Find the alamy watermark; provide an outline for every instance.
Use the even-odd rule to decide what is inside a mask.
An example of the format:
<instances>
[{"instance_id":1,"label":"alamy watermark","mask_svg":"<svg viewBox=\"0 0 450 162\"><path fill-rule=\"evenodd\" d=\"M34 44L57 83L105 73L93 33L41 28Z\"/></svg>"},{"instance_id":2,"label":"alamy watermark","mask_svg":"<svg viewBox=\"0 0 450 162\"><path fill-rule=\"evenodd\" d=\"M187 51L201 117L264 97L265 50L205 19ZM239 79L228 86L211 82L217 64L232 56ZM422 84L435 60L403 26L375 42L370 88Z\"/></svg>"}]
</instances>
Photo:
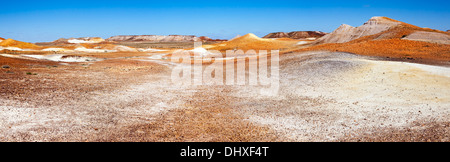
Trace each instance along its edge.
<instances>
[{"instance_id":1,"label":"alamy watermark","mask_svg":"<svg viewBox=\"0 0 450 162\"><path fill-rule=\"evenodd\" d=\"M207 50L201 47L201 42L195 42L193 50L183 50L173 53L169 61L179 63L173 68L171 76L172 83L178 85L216 85L239 86L254 86L260 88L260 94L265 95L275 95L278 93L280 81L279 80L279 50L270 50L270 52L266 50L249 50L245 51L241 50L227 50L225 54L222 53L216 50Z\"/></svg>"}]
</instances>

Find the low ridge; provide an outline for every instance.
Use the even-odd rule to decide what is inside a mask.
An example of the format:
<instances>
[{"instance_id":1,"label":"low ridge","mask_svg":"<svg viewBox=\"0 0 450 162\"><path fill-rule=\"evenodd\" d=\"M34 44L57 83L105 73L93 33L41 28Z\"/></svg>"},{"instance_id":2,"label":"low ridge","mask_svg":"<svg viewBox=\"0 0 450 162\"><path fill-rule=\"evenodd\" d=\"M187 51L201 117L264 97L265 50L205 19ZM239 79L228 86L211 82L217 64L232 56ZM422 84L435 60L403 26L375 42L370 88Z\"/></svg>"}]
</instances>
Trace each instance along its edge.
<instances>
[{"instance_id":1,"label":"low ridge","mask_svg":"<svg viewBox=\"0 0 450 162\"><path fill-rule=\"evenodd\" d=\"M212 39L208 37L204 36L199 37L192 35L169 35L165 36L161 35L120 35L118 36L114 36L107 39L106 38L107 41L124 42L186 42L201 41L205 42L206 41L224 41L222 40L216 39Z\"/></svg>"},{"instance_id":2,"label":"low ridge","mask_svg":"<svg viewBox=\"0 0 450 162\"><path fill-rule=\"evenodd\" d=\"M327 33L319 31L292 31L294 32L285 33L287 32L282 32L270 33L267 35L262 38L283 38L300 39L315 38L319 38L327 34Z\"/></svg>"}]
</instances>

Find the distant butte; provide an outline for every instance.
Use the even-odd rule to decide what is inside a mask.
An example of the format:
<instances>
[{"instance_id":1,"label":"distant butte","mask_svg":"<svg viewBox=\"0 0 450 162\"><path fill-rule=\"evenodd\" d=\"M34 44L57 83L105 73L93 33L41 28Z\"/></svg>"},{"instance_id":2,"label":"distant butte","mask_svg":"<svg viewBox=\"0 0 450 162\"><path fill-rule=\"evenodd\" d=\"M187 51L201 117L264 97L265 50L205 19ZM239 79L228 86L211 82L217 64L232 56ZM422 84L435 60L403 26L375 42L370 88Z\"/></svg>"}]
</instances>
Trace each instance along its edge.
<instances>
[{"instance_id":1,"label":"distant butte","mask_svg":"<svg viewBox=\"0 0 450 162\"><path fill-rule=\"evenodd\" d=\"M225 41L227 40L216 39L212 39L208 37L204 36L196 37L198 36L190 35L141 35L121 35L117 36L114 36L107 39L106 38L107 41L124 42L184 42L203 41L203 42L210 41Z\"/></svg>"},{"instance_id":2,"label":"distant butte","mask_svg":"<svg viewBox=\"0 0 450 162\"><path fill-rule=\"evenodd\" d=\"M285 32L279 32L271 33L263 37L264 38L283 38L300 39L315 38L319 38L327 34L327 33L319 31L295 31L287 33Z\"/></svg>"}]
</instances>

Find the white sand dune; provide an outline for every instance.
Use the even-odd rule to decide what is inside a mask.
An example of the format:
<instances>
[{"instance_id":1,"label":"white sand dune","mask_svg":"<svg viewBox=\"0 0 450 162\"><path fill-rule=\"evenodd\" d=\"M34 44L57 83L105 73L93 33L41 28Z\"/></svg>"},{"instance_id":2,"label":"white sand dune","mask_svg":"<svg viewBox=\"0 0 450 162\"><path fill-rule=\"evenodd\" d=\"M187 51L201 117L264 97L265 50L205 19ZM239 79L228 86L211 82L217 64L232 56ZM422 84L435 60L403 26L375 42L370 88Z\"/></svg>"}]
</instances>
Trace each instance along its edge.
<instances>
[{"instance_id":1,"label":"white sand dune","mask_svg":"<svg viewBox=\"0 0 450 162\"><path fill-rule=\"evenodd\" d=\"M97 49L88 49L84 47L79 47L73 50L83 52L94 53L98 53L113 52L117 52L117 50L113 50Z\"/></svg>"},{"instance_id":2,"label":"white sand dune","mask_svg":"<svg viewBox=\"0 0 450 162\"><path fill-rule=\"evenodd\" d=\"M60 62L83 62L98 61L103 59L101 59L88 57L74 56L68 56L60 54L56 54L52 55L23 55L21 56L29 57L37 59L41 59L53 61Z\"/></svg>"},{"instance_id":3,"label":"white sand dune","mask_svg":"<svg viewBox=\"0 0 450 162\"><path fill-rule=\"evenodd\" d=\"M16 47L3 47L3 49L5 49L15 51L32 51L29 49L24 49Z\"/></svg>"},{"instance_id":4,"label":"white sand dune","mask_svg":"<svg viewBox=\"0 0 450 162\"><path fill-rule=\"evenodd\" d=\"M47 51L60 52L73 51L71 50L70 50L62 48L45 48L47 49L42 49L42 51Z\"/></svg>"}]
</instances>

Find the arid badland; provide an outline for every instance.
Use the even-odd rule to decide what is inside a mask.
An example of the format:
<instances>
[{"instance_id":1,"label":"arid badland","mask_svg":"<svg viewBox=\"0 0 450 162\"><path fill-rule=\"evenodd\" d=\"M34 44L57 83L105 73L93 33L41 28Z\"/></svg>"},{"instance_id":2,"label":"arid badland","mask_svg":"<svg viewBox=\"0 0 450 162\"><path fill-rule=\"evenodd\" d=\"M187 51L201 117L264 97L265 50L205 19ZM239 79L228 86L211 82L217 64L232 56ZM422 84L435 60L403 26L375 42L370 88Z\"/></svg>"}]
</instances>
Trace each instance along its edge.
<instances>
[{"instance_id":1,"label":"arid badland","mask_svg":"<svg viewBox=\"0 0 450 162\"><path fill-rule=\"evenodd\" d=\"M29 43L17 40L0 38L0 120L0 141L244 141L446 141L450 141L450 33L427 28L423 28L385 17L372 17L358 28L343 24L331 33L316 31L291 31L271 33L262 38L249 34L228 40L213 39L206 36L176 35L127 35L115 36L105 39L99 37L63 38L51 42ZM212 62L245 59L247 68L263 56L248 54L225 55L229 51L279 50L279 86L275 94L263 95L259 93L262 86L232 85L178 85L171 82L172 69L178 65L191 66L190 63L182 63L171 58L184 51L194 62L199 60L206 69ZM213 60L207 59L212 50L221 52L225 58ZM194 42L202 42L202 46L194 46Z\"/></svg>"}]
</instances>

